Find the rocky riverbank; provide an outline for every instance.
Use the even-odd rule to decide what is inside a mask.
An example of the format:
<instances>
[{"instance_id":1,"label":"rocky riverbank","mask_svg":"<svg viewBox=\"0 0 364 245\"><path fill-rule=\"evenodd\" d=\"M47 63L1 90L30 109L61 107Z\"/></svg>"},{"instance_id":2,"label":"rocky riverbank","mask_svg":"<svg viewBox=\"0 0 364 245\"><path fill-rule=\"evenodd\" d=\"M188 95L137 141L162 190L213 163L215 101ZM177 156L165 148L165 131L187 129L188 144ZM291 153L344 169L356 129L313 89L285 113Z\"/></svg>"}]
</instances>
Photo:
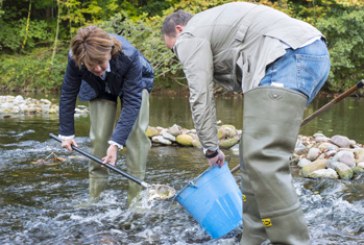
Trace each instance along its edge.
<instances>
[{"instance_id":1,"label":"rocky riverbank","mask_svg":"<svg viewBox=\"0 0 364 245\"><path fill-rule=\"evenodd\" d=\"M364 150L363 145L345 136L340 135L326 136L321 133L317 133L312 136L306 136L300 135L297 141L293 157L293 166L299 167L299 174L304 177L313 178L329 178L349 180L353 179L357 175L364 174ZM53 114L57 116L59 110L58 105L46 99L23 98L19 95L17 96L0 96L0 119L15 118L32 115L44 115ZM154 146L158 145L184 147L193 147L202 148L195 129L187 129L175 124L170 127L166 128L155 126L149 126L146 133L151 140ZM238 147L241 134L241 130L236 129L234 125L218 125L218 136L221 149L231 151L232 154L238 154ZM75 116L80 117L88 115L88 110L86 106L79 105L76 109Z\"/></svg>"},{"instance_id":2,"label":"rocky riverbank","mask_svg":"<svg viewBox=\"0 0 364 245\"><path fill-rule=\"evenodd\" d=\"M14 96L6 95L8 96L0 96L0 119L9 118L17 118L25 116L34 115L58 115L59 109L58 104L53 103L49 100L43 99L38 100L33 98L24 98L22 95ZM75 117L88 116L88 108L82 105L78 105L75 111Z\"/></svg>"},{"instance_id":3,"label":"rocky riverbank","mask_svg":"<svg viewBox=\"0 0 364 245\"><path fill-rule=\"evenodd\" d=\"M328 137L321 133L317 133L312 136L307 136L299 135L296 145L292 160L292 165L299 167L299 174L304 177L313 178L329 178L349 180L353 179L357 175L364 174L364 150L363 145L356 142L345 136L339 135ZM201 147L195 129L186 129L176 124L168 128L154 127L148 127L147 134L151 139L154 145L172 145L190 147ZM233 154L238 154L238 147L242 130L238 130L232 125L222 125L218 127L218 135L221 149L231 150Z\"/></svg>"}]
</instances>

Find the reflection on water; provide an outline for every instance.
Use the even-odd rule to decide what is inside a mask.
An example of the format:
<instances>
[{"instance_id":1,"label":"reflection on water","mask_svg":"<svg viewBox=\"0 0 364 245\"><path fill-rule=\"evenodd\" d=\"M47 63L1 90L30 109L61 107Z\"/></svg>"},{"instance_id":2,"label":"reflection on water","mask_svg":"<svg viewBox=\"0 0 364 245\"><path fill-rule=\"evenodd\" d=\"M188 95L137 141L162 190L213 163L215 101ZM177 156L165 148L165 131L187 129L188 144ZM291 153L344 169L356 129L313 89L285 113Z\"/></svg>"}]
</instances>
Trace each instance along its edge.
<instances>
[{"instance_id":1,"label":"reflection on water","mask_svg":"<svg viewBox=\"0 0 364 245\"><path fill-rule=\"evenodd\" d=\"M98 203L84 205L88 198L88 185L87 160L76 153L71 154L60 148L59 144L48 138L48 134L57 132L58 118L31 117L16 120L8 119L0 121L0 220L0 244L192 244L238 244L241 234L238 228L222 239L214 242L187 213L179 204L172 200L154 201L144 206L142 201L128 210L126 199L127 182L124 177L114 173L110 174L108 189L103 193ZM295 177L295 183L309 226L313 244L364 244L364 177L353 181L303 179ZM207 166L201 153L197 148L153 147L149 155L146 182L153 184L166 184L178 190L182 189L188 182L205 170ZM339 134L345 135L361 143L364 142L362 122L364 118L362 111L364 100L346 99L301 129L301 133L310 135L320 130L328 136ZM162 98L151 96L151 120L150 125L168 127L175 123L188 128L193 128L187 98ZM230 98L217 100L218 116L222 122L240 126L242 119L242 98ZM89 123L87 118L79 118L76 123L79 147L90 152L90 143L87 136ZM51 164L37 160L48 157L53 152L58 156L68 159L64 162ZM238 164L238 158L229 151L225 152L230 158L230 169ZM308 115L328 101L317 101L306 111ZM123 156L118 167L125 170ZM235 173L237 181L240 177Z\"/></svg>"}]
</instances>

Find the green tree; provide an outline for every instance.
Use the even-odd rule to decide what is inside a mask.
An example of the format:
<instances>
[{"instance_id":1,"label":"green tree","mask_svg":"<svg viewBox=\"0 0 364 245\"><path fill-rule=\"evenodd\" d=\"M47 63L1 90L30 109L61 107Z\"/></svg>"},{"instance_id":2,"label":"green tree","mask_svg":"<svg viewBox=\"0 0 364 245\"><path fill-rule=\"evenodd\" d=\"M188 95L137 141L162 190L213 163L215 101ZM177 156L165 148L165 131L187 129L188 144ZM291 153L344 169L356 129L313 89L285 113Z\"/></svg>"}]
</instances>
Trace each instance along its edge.
<instances>
[{"instance_id":1,"label":"green tree","mask_svg":"<svg viewBox=\"0 0 364 245\"><path fill-rule=\"evenodd\" d=\"M358 8L338 11L329 17L318 20L317 27L324 33L327 38L331 57L332 65L330 79L331 90L336 91L341 91L352 85L364 77L364 54L363 50L364 42L364 8Z\"/></svg>"}]
</instances>

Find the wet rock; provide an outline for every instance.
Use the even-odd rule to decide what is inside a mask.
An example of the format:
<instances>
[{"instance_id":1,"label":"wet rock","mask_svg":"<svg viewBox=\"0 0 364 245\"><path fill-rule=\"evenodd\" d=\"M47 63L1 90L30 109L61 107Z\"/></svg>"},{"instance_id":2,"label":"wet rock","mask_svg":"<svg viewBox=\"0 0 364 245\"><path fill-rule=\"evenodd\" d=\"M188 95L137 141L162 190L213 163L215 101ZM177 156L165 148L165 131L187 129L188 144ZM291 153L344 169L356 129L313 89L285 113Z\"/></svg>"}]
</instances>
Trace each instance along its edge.
<instances>
[{"instance_id":1,"label":"wet rock","mask_svg":"<svg viewBox=\"0 0 364 245\"><path fill-rule=\"evenodd\" d=\"M352 168L354 175L356 175L364 173L364 168L363 168L359 166L354 166L356 167Z\"/></svg>"},{"instance_id":2,"label":"wet rock","mask_svg":"<svg viewBox=\"0 0 364 245\"><path fill-rule=\"evenodd\" d=\"M56 154L52 152L47 156L44 158L38 159L34 161L31 162L32 164L41 165L53 166L61 164L65 162L66 160L66 158L60 157L56 155Z\"/></svg>"},{"instance_id":3,"label":"wet rock","mask_svg":"<svg viewBox=\"0 0 364 245\"><path fill-rule=\"evenodd\" d=\"M240 149L239 144L237 144L235 145L229 149L234 155L239 156L240 152L239 154Z\"/></svg>"},{"instance_id":4,"label":"wet rock","mask_svg":"<svg viewBox=\"0 0 364 245\"><path fill-rule=\"evenodd\" d=\"M350 167L343 163L339 162L337 162L335 169L338 174L339 175L341 179L348 180L350 180L353 176L353 171Z\"/></svg>"},{"instance_id":5,"label":"wet rock","mask_svg":"<svg viewBox=\"0 0 364 245\"><path fill-rule=\"evenodd\" d=\"M301 169L300 172L302 176L307 177L313 172L320 169L325 169L327 165L328 160L326 159L317 159L317 160L309 164L308 164Z\"/></svg>"},{"instance_id":6,"label":"wet rock","mask_svg":"<svg viewBox=\"0 0 364 245\"><path fill-rule=\"evenodd\" d=\"M338 177L339 177L337 173L334 169L329 168L327 169L320 169L313 172L308 175L309 178L327 178L338 179Z\"/></svg>"}]
</instances>

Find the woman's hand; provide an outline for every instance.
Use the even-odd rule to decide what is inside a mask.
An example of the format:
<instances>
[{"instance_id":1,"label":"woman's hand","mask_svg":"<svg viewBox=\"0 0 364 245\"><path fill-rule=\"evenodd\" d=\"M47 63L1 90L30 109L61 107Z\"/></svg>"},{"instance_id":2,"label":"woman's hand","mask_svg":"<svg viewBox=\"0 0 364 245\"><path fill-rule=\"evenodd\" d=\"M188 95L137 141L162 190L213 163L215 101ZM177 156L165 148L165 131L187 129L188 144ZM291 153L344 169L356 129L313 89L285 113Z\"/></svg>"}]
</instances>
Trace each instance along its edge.
<instances>
[{"instance_id":1,"label":"woman's hand","mask_svg":"<svg viewBox=\"0 0 364 245\"><path fill-rule=\"evenodd\" d=\"M106 155L106 156L102 158L103 163L106 163L115 166L117 158L118 147L115 145L110 145L107 150Z\"/></svg>"},{"instance_id":2,"label":"woman's hand","mask_svg":"<svg viewBox=\"0 0 364 245\"><path fill-rule=\"evenodd\" d=\"M73 145L77 147L78 147L78 146L75 140L73 139L66 139L62 140L61 146L64 148L65 148L69 151L73 151L72 146Z\"/></svg>"}]
</instances>

